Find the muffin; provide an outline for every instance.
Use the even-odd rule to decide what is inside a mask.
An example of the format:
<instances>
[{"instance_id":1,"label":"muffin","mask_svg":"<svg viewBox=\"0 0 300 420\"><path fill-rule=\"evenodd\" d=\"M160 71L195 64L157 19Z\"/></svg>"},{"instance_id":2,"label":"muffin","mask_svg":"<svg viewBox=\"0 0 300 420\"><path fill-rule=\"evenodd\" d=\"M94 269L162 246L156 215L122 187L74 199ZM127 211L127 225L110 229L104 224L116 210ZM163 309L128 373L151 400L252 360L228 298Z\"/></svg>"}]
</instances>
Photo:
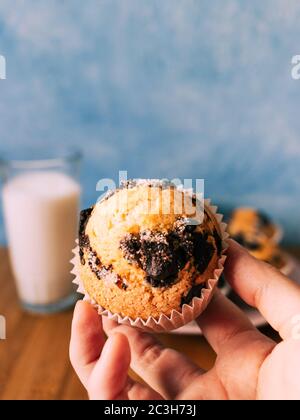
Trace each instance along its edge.
<instances>
[{"instance_id":1,"label":"muffin","mask_svg":"<svg viewBox=\"0 0 300 420\"><path fill-rule=\"evenodd\" d=\"M261 260L266 261L270 259L273 255L277 248L276 244L275 244L263 236L250 234L245 232L244 234L240 233L231 237L243 246L255 257Z\"/></svg>"},{"instance_id":2,"label":"muffin","mask_svg":"<svg viewBox=\"0 0 300 420\"><path fill-rule=\"evenodd\" d=\"M223 252L222 229L216 216L206 203L202 208L203 219L196 211L192 215L185 210L185 200L188 193L171 185L165 186L161 181L147 180L126 182L102 199L93 207L81 212L79 243L79 252L80 256L79 275L85 291L92 300L103 309L124 317L146 320L151 317L156 320L162 315L170 317L173 310L181 312L185 304L190 305L194 297L201 297L201 293L210 289L209 280L215 278L215 272L220 266L219 262ZM194 195L191 202L195 205L199 203Z\"/></svg>"},{"instance_id":3,"label":"muffin","mask_svg":"<svg viewBox=\"0 0 300 420\"><path fill-rule=\"evenodd\" d=\"M269 239L273 240L278 231L278 226L274 224L268 216L264 213L253 208L238 208L233 211L230 220L228 224L228 231L232 237L237 237L243 239L249 244L254 243L256 238L263 237L267 240ZM252 245L252 247L256 245Z\"/></svg>"},{"instance_id":4,"label":"muffin","mask_svg":"<svg viewBox=\"0 0 300 420\"><path fill-rule=\"evenodd\" d=\"M279 229L277 225L274 224L268 216L261 212L252 208L237 208L232 214L228 224L228 232L234 240L235 240L243 246L255 257L274 266L275 267L280 270L284 269L286 267L287 261L286 257L277 244Z\"/></svg>"}]
</instances>

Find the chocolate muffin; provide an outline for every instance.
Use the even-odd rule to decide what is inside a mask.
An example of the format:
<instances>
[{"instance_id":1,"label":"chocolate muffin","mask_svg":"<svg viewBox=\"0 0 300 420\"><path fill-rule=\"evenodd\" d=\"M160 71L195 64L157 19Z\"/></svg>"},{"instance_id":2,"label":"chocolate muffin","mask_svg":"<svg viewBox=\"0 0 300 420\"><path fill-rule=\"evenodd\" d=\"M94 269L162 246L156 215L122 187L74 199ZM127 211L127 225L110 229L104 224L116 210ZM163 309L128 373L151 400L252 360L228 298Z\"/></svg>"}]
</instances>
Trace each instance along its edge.
<instances>
[{"instance_id":1,"label":"chocolate muffin","mask_svg":"<svg viewBox=\"0 0 300 420\"><path fill-rule=\"evenodd\" d=\"M277 232L278 228L265 213L253 208L238 208L233 211L228 224L228 231L230 235L234 238L235 237L242 239L242 236L245 242L245 246L249 249L255 247L256 239L265 238L265 240L273 239Z\"/></svg>"},{"instance_id":2,"label":"chocolate muffin","mask_svg":"<svg viewBox=\"0 0 300 420\"><path fill-rule=\"evenodd\" d=\"M163 314L169 317L174 309L180 312L184 304L190 304L194 296L200 297L203 289L208 287L208 279L214 278L214 273L222 253L222 238L219 224L207 205L202 208L203 220L197 212L191 216L185 209L184 203L187 193L171 185L165 186L162 182L150 180L125 182L119 189L111 192L93 207L82 212L80 223L80 276L85 290L97 304L115 314L134 319L139 318L146 320L150 317L157 319ZM199 203L193 196L193 204ZM168 211L164 208L167 202Z\"/></svg>"},{"instance_id":3,"label":"chocolate muffin","mask_svg":"<svg viewBox=\"0 0 300 420\"><path fill-rule=\"evenodd\" d=\"M228 231L232 238L243 246L255 257L272 265L278 269L282 269L286 264L286 258L278 246L275 236L278 231L278 226L274 224L268 216L258 210L250 208L237 208L232 214L228 224Z\"/></svg>"}]
</instances>

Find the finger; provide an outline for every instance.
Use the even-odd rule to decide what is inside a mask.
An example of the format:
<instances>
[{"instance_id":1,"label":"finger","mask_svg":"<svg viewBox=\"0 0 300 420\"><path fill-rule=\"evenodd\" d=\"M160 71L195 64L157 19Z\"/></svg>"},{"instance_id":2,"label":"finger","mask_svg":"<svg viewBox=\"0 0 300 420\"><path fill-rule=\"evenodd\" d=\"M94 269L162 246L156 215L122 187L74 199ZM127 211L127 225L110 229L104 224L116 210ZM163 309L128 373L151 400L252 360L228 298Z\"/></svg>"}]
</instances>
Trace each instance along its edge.
<instances>
[{"instance_id":1,"label":"finger","mask_svg":"<svg viewBox=\"0 0 300 420\"><path fill-rule=\"evenodd\" d=\"M100 358L93 370L88 385L88 391L91 399L110 400L117 399L121 399L125 390L128 376L127 375L130 364L130 351L128 342L125 336L121 334L114 334L106 341Z\"/></svg>"},{"instance_id":2,"label":"finger","mask_svg":"<svg viewBox=\"0 0 300 420\"><path fill-rule=\"evenodd\" d=\"M96 364L91 375L88 386L89 398L96 400L102 400L147 399L161 399L155 392L144 386L133 381L128 378L128 371L130 364L130 350L128 341L124 334L116 333L109 337L104 346L100 359Z\"/></svg>"},{"instance_id":3,"label":"finger","mask_svg":"<svg viewBox=\"0 0 300 420\"><path fill-rule=\"evenodd\" d=\"M154 336L138 329L123 325L119 325L107 319L103 321L105 330L108 335L117 332L124 334L128 339L131 351L131 365L134 371L154 390L167 399L176 399L176 397L183 389L189 385L194 378L203 372L193 363L184 356L172 349L163 347Z\"/></svg>"},{"instance_id":4,"label":"finger","mask_svg":"<svg viewBox=\"0 0 300 420\"><path fill-rule=\"evenodd\" d=\"M87 387L88 380L93 368L101 353L105 341L101 319L91 305L83 301L79 301L76 305L73 316L71 337L70 346L70 360L76 372L84 386Z\"/></svg>"},{"instance_id":5,"label":"finger","mask_svg":"<svg viewBox=\"0 0 300 420\"><path fill-rule=\"evenodd\" d=\"M204 336L217 354L233 339L234 339L240 334L251 331L257 331L257 335L261 335L254 327L245 314L235 305L221 293L217 291L204 313L196 320L201 329Z\"/></svg>"},{"instance_id":6,"label":"finger","mask_svg":"<svg viewBox=\"0 0 300 420\"><path fill-rule=\"evenodd\" d=\"M238 295L250 305L257 308L274 329L278 331L282 338L286 338L290 336L294 327L293 319L300 314L300 286L286 277L273 267L254 258L242 247L234 241L230 240L230 246L228 252L228 258L225 267L225 272L226 278Z\"/></svg>"}]
</instances>

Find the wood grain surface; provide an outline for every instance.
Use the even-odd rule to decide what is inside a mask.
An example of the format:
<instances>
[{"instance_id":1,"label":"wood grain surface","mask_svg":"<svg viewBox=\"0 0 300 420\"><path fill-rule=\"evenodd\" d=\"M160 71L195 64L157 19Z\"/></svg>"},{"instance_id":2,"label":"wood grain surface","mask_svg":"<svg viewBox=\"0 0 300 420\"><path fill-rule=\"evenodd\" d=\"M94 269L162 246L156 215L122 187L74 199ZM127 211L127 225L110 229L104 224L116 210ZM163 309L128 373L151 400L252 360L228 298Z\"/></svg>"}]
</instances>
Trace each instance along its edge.
<instances>
[{"instance_id":1,"label":"wood grain surface","mask_svg":"<svg viewBox=\"0 0 300 420\"><path fill-rule=\"evenodd\" d=\"M20 307L16 293L12 274L6 249L0 247L0 315L5 316L7 325L7 340L0 340L0 399L31 399L35 400L42 399L56 399L65 400L86 399L87 395L77 378L69 362L68 351L72 310L62 313L49 316L39 316L26 313ZM159 336L163 343L178 350L183 352L203 368L208 369L214 364L215 354L205 340L199 336L175 336L164 334ZM263 331L277 340L278 336L268 327ZM296 255L300 256L300 249L294 249Z\"/></svg>"}]
</instances>

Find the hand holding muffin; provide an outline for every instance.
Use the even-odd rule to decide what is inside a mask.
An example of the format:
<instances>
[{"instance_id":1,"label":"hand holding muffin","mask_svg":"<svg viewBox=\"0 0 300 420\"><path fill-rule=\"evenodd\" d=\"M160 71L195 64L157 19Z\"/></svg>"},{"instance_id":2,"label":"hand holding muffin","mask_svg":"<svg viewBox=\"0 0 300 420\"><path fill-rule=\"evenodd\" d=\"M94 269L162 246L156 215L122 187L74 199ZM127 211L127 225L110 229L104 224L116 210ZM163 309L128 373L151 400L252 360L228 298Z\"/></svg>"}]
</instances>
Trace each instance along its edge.
<instances>
[{"instance_id":1,"label":"hand holding muffin","mask_svg":"<svg viewBox=\"0 0 300 420\"><path fill-rule=\"evenodd\" d=\"M248 304L256 307L279 333L283 341L278 345L255 329L244 313L225 297L221 293L217 293L207 309L197 321L206 338L218 355L216 362L212 369L206 373L183 355L171 349L165 348L150 334L146 334L138 329L116 324L105 317L101 319L91 305L85 302L79 302L74 314L70 351L71 361L79 377L86 388L91 399L121 399L139 400L156 399L179 400L210 399L300 399L300 382L299 378L300 364L299 354L300 350L299 330L293 321L300 312L300 293L299 286L268 265L250 256L247 251L231 240L225 274L232 287ZM129 365L143 379L144 384L137 383L127 376ZM109 337L105 344L103 326ZM253 281L249 282L249 275Z\"/></svg>"}]
</instances>

